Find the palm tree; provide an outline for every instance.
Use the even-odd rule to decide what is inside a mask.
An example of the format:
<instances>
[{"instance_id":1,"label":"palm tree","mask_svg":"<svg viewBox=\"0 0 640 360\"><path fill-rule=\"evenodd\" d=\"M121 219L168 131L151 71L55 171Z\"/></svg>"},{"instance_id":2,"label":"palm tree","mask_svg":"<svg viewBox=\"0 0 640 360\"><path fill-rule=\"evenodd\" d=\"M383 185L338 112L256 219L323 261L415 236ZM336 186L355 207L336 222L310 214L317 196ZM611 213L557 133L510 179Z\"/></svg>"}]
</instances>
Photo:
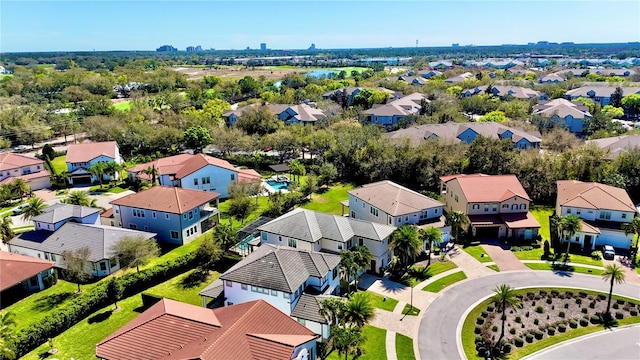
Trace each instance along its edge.
<instances>
[{"instance_id":1,"label":"palm tree","mask_svg":"<svg viewBox=\"0 0 640 360\"><path fill-rule=\"evenodd\" d=\"M607 265L602 275L603 280L610 281L610 288L607 306L606 310L606 314L609 315L611 302L611 298L613 289L614 282L620 284L625 282L625 274L623 269L619 265L615 264Z\"/></svg>"},{"instance_id":2,"label":"palm tree","mask_svg":"<svg viewBox=\"0 0 640 360\"><path fill-rule=\"evenodd\" d=\"M155 164L153 165L146 168L148 169L144 170L144 172L145 174L150 175L152 179L151 183L151 187L152 186L156 185L156 182L158 174L158 170L155 166Z\"/></svg>"},{"instance_id":3,"label":"palm tree","mask_svg":"<svg viewBox=\"0 0 640 360\"><path fill-rule=\"evenodd\" d=\"M86 192L77 190L78 191L74 191L70 192L66 199L63 202L67 204L77 205L84 206L88 206L90 205L90 201L87 193Z\"/></svg>"},{"instance_id":4,"label":"palm tree","mask_svg":"<svg viewBox=\"0 0 640 360\"><path fill-rule=\"evenodd\" d=\"M335 327L332 331L333 343L339 354L344 352L345 356L345 360L347 360L350 352L356 355L352 358L355 359L362 351L362 347L366 339L362 332L362 328L358 327L343 328L339 327Z\"/></svg>"},{"instance_id":5,"label":"palm tree","mask_svg":"<svg viewBox=\"0 0 640 360\"><path fill-rule=\"evenodd\" d=\"M459 233L463 225L469 224L469 220L468 216L464 213L460 211L452 211L447 213L446 218L446 222L451 225L454 232L454 237L455 241L459 241L458 240Z\"/></svg>"},{"instance_id":6,"label":"palm tree","mask_svg":"<svg viewBox=\"0 0 640 360\"><path fill-rule=\"evenodd\" d=\"M393 250L395 255L397 255L404 269L408 267L409 259L419 253L422 244L418 234L417 227L413 225L404 225L397 228L391 236L391 247Z\"/></svg>"},{"instance_id":7,"label":"palm tree","mask_svg":"<svg viewBox=\"0 0 640 360\"><path fill-rule=\"evenodd\" d=\"M10 311L0 314L0 357L8 359L16 359L16 354L12 347L13 342L18 338L13 329L16 324L15 317L15 313Z\"/></svg>"},{"instance_id":8,"label":"palm tree","mask_svg":"<svg viewBox=\"0 0 640 360\"><path fill-rule=\"evenodd\" d=\"M581 229L582 221L578 216L574 215L568 215L561 217L559 224L559 229L561 233L567 235L565 239L567 242L567 249L565 257L565 264L567 260L569 255L571 239L574 235L577 232Z\"/></svg>"},{"instance_id":9,"label":"palm tree","mask_svg":"<svg viewBox=\"0 0 640 360\"><path fill-rule=\"evenodd\" d=\"M421 230L419 232L422 242L427 242L428 244L427 248L428 252L428 262L427 266L430 266L431 260L431 256L433 245L433 243L439 244L442 240L442 232L437 228L433 227L429 227Z\"/></svg>"},{"instance_id":10,"label":"palm tree","mask_svg":"<svg viewBox=\"0 0 640 360\"><path fill-rule=\"evenodd\" d=\"M374 307L373 307L370 295L366 292L355 292L350 298L346 305L344 312L345 321L352 326L361 327L368 323L374 317Z\"/></svg>"},{"instance_id":11,"label":"palm tree","mask_svg":"<svg viewBox=\"0 0 640 360\"><path fill-rule=\"evenodd\" d=\"M2 238L2 242L5 243L12 239L15 235L11 227L13 224L10 216L4 216L0 222L0 237Z\"/></svg>"},{"instance_id":12,"label":"palm tree","mask_svg":"<svg viewBox=\"0 0 640 360\"><path fill-rule=\"evenodd\" d=\"M86 170L92 175L98 177L100 185L101 190L103 186L103 177L106 172L107 168L107 166L105 162L97 162L93 164Z\"/></svg>"},{"instance_id":13,"label":"palm tree","mask_svg":"<svg viewBox=\"0 0 640 360\"><path fill-rule=\"evenodd\" d=\"M505 313L507 308L518 309L521 305L520 299L515 295L513 288L506 284L499 285L493 290L495 294L491 299L491 303L499 310L502 312L501 319L502 323L501 334L496 344L499 347L504 336L505 330L505 325L506 317Z\"/></svg>"},{"instance_id":14,"label":"palm tree","mask_svg":"<svg viewBox=\"0 0 640 360\"><path fill-rule=\"evenodd\" d=\"M260 152L257 151L253 153L252 154L251 156L254 162L254 168L257 172L259 169L259 167L260 163L264 157L264 155Z\"/></svg>"},{"instance_id":15,"label":"palm tree","mask_svg":"<svg viewBox=\"0 0 640 360\"><path fill-rule=\"evenodd\" d=\"M346 307L346 303L343 298L335 297L330 297L321 301L320 306L320 314L323 316L329 321L330 325L337 325L343 317L343 314Z\"/></svg>"},{"instance_id":16,"label":"palm tree","mask_svg":"<svg viewBox=\"0 0 640 360\"><path fill-rule=\"evenodd\" d=\"M22 215L22 219L26 221L43 213L43 209L47 207L46 203L41 199L37 197L33 197L27 201L27 205L23 210Z\"/></svg>"},{"instance_id":17,"label":"palm tree","mask_svg":"<svg viewBox=\"0 0 640 360\"><path fill-rule=\"evenodd\" d=\"M630 234L634 234L635 242L632 243L631 252L632 259L632 263L635 267L636 261L636 256L638 251L638 247L640 240L640 217L635 217L631 223L625 224L622 225L624 231L626 235Z\"/></svg>"},{"instance_id":18,"label":"palm tree","mask_svg":"<svg viewBox=\"0 0 640 360\"><path fill-rule=\"evenodd\" d=\"M30 193L31 190L30 185L23 180L19 178L16 178L13 182L12 188L12 192L15 196L20 198L21 199L25 196L23 195Z\"/></svg>"},{"instance_id":19,"label":"palm tree","mask_svg":"<svg viewBox=\"0 0 640 360\"><path fill-rule=\"evenodd\" d=\"M358 289L358 281L359 277L358 272L365 271L370 264L372 259L373 259L373 255L369 249L365 246L359 246L353 251L354 255L354 262L358 268L355 275L355 288ZM370 270L375 271L375 268Z\"/></svg>"},{"instance_id":20,"label":"palm tree","mask_svg":"<svg viewBox=\"0 0 640 360\"><path fill-rule=\"evenodd\" d=\"M306 174L306 170L303 164L296 160L292 160L289 165L289 168L290 172L295 179L296 182L299 182L299 177L300 175L304 175Z\"/></svg>"},{"instance_id":21,"label":"palm tree","mask_svg":"<svg viewBox=\"0 0 640 360\"><path fill-rule=\"evenodd\" d=\"M111 179L111 180L115 180L119 179L119 172L123 170L123 165L119 164L114 161L110 161L105 163L105 170L104 168L105 173L109 175Z\"/></svg>"},{"instance_id":22,"label":"palm tree","mask_svg":"<svg viewBox=\"0 0 640 360\"><path fill-rule=\"evenodd\" d=\"M341 271L345 281L347 284L347 293L350 293L350 285L352 276L355 276L358 270L358 265L355 260L354 252L348 250L344 250L340 252L341 262L340 260Z\"/></svg>"}]
</instances>

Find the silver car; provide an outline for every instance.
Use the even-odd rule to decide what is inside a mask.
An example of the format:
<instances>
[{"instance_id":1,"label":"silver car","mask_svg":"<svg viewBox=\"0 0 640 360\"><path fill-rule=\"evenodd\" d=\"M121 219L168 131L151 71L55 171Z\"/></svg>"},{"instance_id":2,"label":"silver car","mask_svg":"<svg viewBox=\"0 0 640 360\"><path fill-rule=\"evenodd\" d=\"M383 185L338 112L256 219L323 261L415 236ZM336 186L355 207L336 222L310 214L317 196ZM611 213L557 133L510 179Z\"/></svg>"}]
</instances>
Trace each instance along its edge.
<instances>
[{"instance_id":1,"label":"silver car","mask_svg":"<svg viewBox=\"0 0 640 360\"><path fill-rule=\"evenodd\" d=\"M610 245L604 245L602 249L603 254L603 258L609 260L613 260L615 257L615 252L614 248Z\"/></svg>"}]
</instances>

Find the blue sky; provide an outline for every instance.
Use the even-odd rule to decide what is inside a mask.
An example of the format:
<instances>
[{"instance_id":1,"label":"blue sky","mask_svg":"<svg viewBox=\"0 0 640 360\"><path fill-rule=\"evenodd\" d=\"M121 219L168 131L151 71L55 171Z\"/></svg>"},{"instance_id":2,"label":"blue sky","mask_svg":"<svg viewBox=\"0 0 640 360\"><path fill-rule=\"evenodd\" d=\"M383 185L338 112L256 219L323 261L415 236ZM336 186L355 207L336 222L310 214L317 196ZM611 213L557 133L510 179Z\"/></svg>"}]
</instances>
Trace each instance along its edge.
<instances>
[{"instance_id":1,"label":"blue sky","mask_svg":"<svg viewBox=\"0 0 640 360\"><path fill-rule=\"evenodd\" d=\"M177 1L145 0L113 1L60 1L0 0L0 52L57 51L155 50L159 45L170 44L183 51L189 45L200 45L204 48L231 49L258 48L263 41L272 49L293 49L308 48L312 42L319 48L412 47L417 39L420 46L449 46L453 43L483 45L494 45L546 41L583 43L640 41L640 1L548 1L544 0L406 1L204 1Z\"/></svg>"}]
</instances>

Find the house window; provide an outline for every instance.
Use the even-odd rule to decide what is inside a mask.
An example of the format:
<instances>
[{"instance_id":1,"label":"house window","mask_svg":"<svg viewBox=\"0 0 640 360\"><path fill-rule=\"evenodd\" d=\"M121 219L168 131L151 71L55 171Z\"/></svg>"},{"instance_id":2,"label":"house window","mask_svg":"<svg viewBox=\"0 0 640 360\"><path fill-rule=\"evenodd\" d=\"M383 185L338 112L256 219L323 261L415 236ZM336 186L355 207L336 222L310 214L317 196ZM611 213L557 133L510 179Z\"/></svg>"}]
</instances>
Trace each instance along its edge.
<instances>
[{"instance_id":1,"label":"house window","mask_svg":"<svg viewBox=\"0 0 640 360\"><path fill-rule=\"evenodd\" d=\"M54 254L50 254L51 260L52 261L54 261L55 263L56 259L56 255Z\"/></svg>"},{"instance_id":2,"label":"house window","mask_svg":"<svg viewBox=\"0 0 640 360\"><path fill-rule=\"evenodd\" d=\"M512 204L511 209L512 210L516 210L518 209L518 205L516 204Z\"/></svg>"},{"instance_id":3,"label":"house window","mask_svg":"<svg viewBox=\"0 0 640 360\"><path fill-rule=\"evenodd\" d=\"M183 214L183 219L186 219L187 218L187 214L185 214L187 213Z\"/></svg>"},{"instance_id":4,"label":"house window","mask_svg":"<svg viewBox=\"0 0 640 360\"><path fill-rule=\"evenodd\" d=\"M278 291L277 290L273 290L272 288L271 293L272 296L276 296L278 295Z\"/></svg>"},{"instance_id":5,"label":"house window","mask_svg":"<svg viewBox=\"0 0 640 360\"><path fill-rule=\"evenodd\" d=\"M343 250L343 245L342 243L338 243L337 246L338 250Z\"/></svg>"},{"instance_id":6,"label":"house window","mask_svg":"<svg viewBox=\"0 0 640 360\"><path fill-rule=\"evenodd\" d=\"M109 261L110 261L110 267L113 268L117 266L117 259L116 257L112 257Z\"/></svg>"},{"instance_id":7,"label":"house window","mask_svg":"<svg viewBox=\"0 0 640 360\"><path fill-rule=\"evenodd\" d=\"M193 219L193 211L189 211L188 215L189 215L188 217L190 220Z\"/></svg>"},{"instance_id":8,"label":"house window","mask_svg":"<svg viewBox=\"0 0 640 360\"><path fill-rule=\"evenodd\" d=\"M378 217L378 209L374 207L371 207L370 209L370 213L375 216Z\"/></svg>"},{"instance_id":9,"label":"house window","mask_svg":"<svg viewBox=\"0 0 640 360\"><path fill-rule=\"evenodd\" d=\"M603 220L610 220L611 218L611 212L609 211L600 211L600 213L599 218Z\"/></svg>"},{"instance_id":10,"label":"house window","mask_svg":"<svg viewBox=\"0 0 640 360\"><path fill-rule=\"evenodd\" d=\"M338 267L336 267L335 269L334 267L332 274L332 278L335 279L337 277L338 273Z\"/></svg>"},{"instance_id":11,"label":"house window","mask_svg":"<svg viewBox=\"0 0 640 360\"><path fill-rule=\"evenodd\" d=\"M626 213L622 213L621 216L622 219L626 219L627 215Z\"/></svg>"},{"instance_id":12,"label":"house window","mask_svg":"<svg viewBox=\"0 0 640 360\"><path fill-rule=\"evenodd\" d=\"M179 237L179 233L177 231L173 231L172 229L171 234L171 238L174 239L178 239Z\"/></svg>"},{"instance_id":13,"label":"house window","mask_svg":"<svg viewBox=\"0 0 640 360\"><path fill-rule=\"evenodd\" d=\"M100 271L106 271L107 267L106 266L106 262L102 261L104 262L100 262Z\"/></svg>"},{"instance_id":14,"label":"house window","mask_svg":"<svg viewBox=\"0 0 640 360\"><path fill-rule=\"evenodd\" d=\"M156 217L156 213L154 210L152 213L152 218L155 219Z\"/></svg>"},{"instance_id":15,"label":"house window","mask_svg":"<svg viewBox=\"0 0 640 360\"><path fill-rule=\"evenodd\" d=\"M495 212L497 211L498 205L496 204L492 204L492 211Z\"/></svg>"},{"instance_id":16,"label":"house window","mask_svg":"<svg viewBox=\"0 0 640 360\"><path fill-rule=\"evenodd\" d=\"M581 210L577 210L576 213L576 215L580 215L581 214Z\"/></svg>"},{"instance_id":17,"label":"house window","mask_svg":"<svg viewBox=\"0 0 640 360\"><path fill-rule=\"evenodd\" d=\"M241 288L242 290L246 290L248 289L248 285L246 284L241 284Z\"/></svg>"},{"instance_id":18,"label":"house window","mask_svg":"<svg viewBox=\"0 0 640 360\"><path fill-rule=\"evenodd\" d=\"M479 204L473 204L472 209L475 210L479 209Z\"/></svg>"},{"instance_id":19,"label":"house window","mask_svg":"<svg viewBox=\"0 0 640 360\"><path fill-rule=\"evenodd\" d=\"M298 322L303 325L306 325L306 320L304 319L298 319Z\"/></svg>"},{"instance_id":20,"label":"house window","mask_svg":"<svg viewBox=\"0 0 640 360\"><path fill-rule=\"evenodd\" d=\"M141 209L132 209L132 213L133 217L144 218L145 218L145 211Z\"/></svg>"},{"instance_id":21,"label":"house window","mask_svg":"<svg viewBox=\"0 0 640 360\"><path fill-rule=\"evenodd\" d=\"M202 183L203 185L208 184L210 184L210 177L203 177L202 179Z\"/></svg>"},{"instance_id":22,"label":"house window","mask_svg":"<svg viewBox=\"0 0 640 360\"><path fill-rule=\"evenodd\" d=\"M283 292L283 298L288 299L290 299L290 294L288 293Z\"/></svg>"},{"instance_id":23,"label":"house window","mask_svg":"<svg viewBox=\"0 0 640 360\"><path fill-rule=\"evenodd\" d=\"M566 211L567 214L571 214L572 212L570 208L569 207Z\"/></svg>"},{"instance_id":24,"label":"house window","mask_svg":"<svg viewBox=\"0 0 640 360\"><path fill-rule=\"evenodd\" d=\"M194 186L198 186L198 179L196 178L193 179Z\"/></svg>"},{"instance_id":25,"label":"house window","mask_svg":"<svg viewBox=\"0 0 640 360\"><path fill-rule=\"evenodd\" d=\"M144 226L144 230L147 231L148 231L148 226Z\"/></svg>"},{"instance_id":26,"label":"house window","mask_svg":"<svg viewBox=\"0 0 640 360\"><path fill-rule=\"evenodd\" d=\"M131 224L129 225L130 229L136 230L137 229L137 225L135 224Z\"/></svg>"},{"instance_id":27,"label":"house window","mask_svg":"<svg viewBox=\"0 0 640 360\"><path fill-rule=\"evenodd\" d=\"M484 204L484 212L489 212L489 204Z\"/></svg>"},{"instance_id":28,"label":"house window","mask_svg":"<svg viewBox=\"0 0 640 360\"><path fill-rule=\"evenodd\" d=\"M503 204L502 207L504 209L509 208L509 204Z\"/></svg>"},{"instance_id":29,"label":"house window","mask_svg":"<svg viewBox=\"0 0 640 360\"><path fill-rule=\"evenodd\" d=\"M297 243L296 239L290 239L292 238L288 239L288 246L291 247L295 248L297 247Z\"/></svg>"},{"instance_id":30,"label":"house window","mask_svg":"<svg viewBox=\"0 0 640 360\"><path fill-rule=\"evenodd\" d=\"M254 286L251 286L251 291L254 292L258 292L258 287Z\"/></svg>"},{"instance_id":31,"label":"house window","mask_svg":"<svg viewBox=\"0 0 640 360\"><path fill-rule=\"evenodd\" d=\"M438 214L438 210L440 209L436 208L434 210L435 215L436 214Z\"/></svg>"},{"instance_id":32,"label":"house window","mask_svg":"<svg viewBox=\"0 0 640 360\"><path fill-rule=\"evenodd\" d=\"M522 210L526 209L526 204L520 204L520 209Z\"/></svg>"},{"instance_id":33,"label":"house window","mask_svg":"<svg viewBox=\"0 0 640 360\"><path fill-rule=\"evenodd\" d=\"M458 202L459 198L458 199L458 195L455 195L455 201Z\"/></svg>"},{"instance_id":34,"label":"house window","mask_svg":"<svg viewBox=\"0 0 640 360\"><path fill-rule=\"evenodd\" d=\"M235 180L235 174L231 174L230 177L232 182L233 181Z\"/></svg>"},{"instance_id":35,"label":"house window","mask_svg":"<svg viewBox=\"0 0 640 360\"><path fill-rule=\"evenodd\" d=\"M267 240L267 233L263 232L261 232L261 240L264 242L268 241Z\"/></svg>"},{"instance_id":36,"label":"house window","mask_svg":"<svg viewBox=\"0 0 640 360\"><path fill-rule=\"evenodd\" d=\"M280 243L282 240L282 236L278 236Z\"/></svg>"},{"instance_id":37,"label":"house window","mask_svg":"<svg viewBox=\"0 0 640 360\"><path fill-rule=\"evenodd\" d=\"M359 243L359 246L363 246L364 244L364 240L361 238L358 239Z\"/></svg>"},{"instance_id":38,"label":"house window","mask_svg":"<svg viewBox=\"0 0 640 360\"><path fill-rule=\"evenodd\" d=\"M169 214L165 214L165 218L168 219L169 219Z\"/></svg>"},{"instance_id":39,"label":"house window","mask_svg":"<svg viewBox=\"0 0 640 360\"><path fill-rule=\"evenodd\" d=\"M115 208L114 212L117 214L119 214L119 209L117 208Z\"/></svg>"},{"instance_id":40,"label":"house window","mask_svg":"<svg viewBox=\"0 0 640 360\"><path fill-rule=\"evenodd\" d=\"M228 280L225 280L225 286L228 287L232 287L232 282Z\"/></svg>"}]
</instances>

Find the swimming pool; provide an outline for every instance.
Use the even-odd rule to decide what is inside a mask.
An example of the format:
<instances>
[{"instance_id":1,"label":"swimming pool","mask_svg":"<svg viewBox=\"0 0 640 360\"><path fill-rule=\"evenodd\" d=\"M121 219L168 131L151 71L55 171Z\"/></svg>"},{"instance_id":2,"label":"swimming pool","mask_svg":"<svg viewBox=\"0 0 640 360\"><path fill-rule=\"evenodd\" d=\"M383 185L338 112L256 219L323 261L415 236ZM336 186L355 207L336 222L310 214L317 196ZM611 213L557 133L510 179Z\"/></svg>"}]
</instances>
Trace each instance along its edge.
<instances>
[{"instance_id":1,"label":"swimming pool","mask_svg":"<svg viewBox=\"0 0 640 360\"><path fill-rule=\"evenodd\" d=\"M276 190L287 190L289 185L289 183L287 182L281 182L274 180L268 180L265 182Z\"/></svg>"}]
</instances>

